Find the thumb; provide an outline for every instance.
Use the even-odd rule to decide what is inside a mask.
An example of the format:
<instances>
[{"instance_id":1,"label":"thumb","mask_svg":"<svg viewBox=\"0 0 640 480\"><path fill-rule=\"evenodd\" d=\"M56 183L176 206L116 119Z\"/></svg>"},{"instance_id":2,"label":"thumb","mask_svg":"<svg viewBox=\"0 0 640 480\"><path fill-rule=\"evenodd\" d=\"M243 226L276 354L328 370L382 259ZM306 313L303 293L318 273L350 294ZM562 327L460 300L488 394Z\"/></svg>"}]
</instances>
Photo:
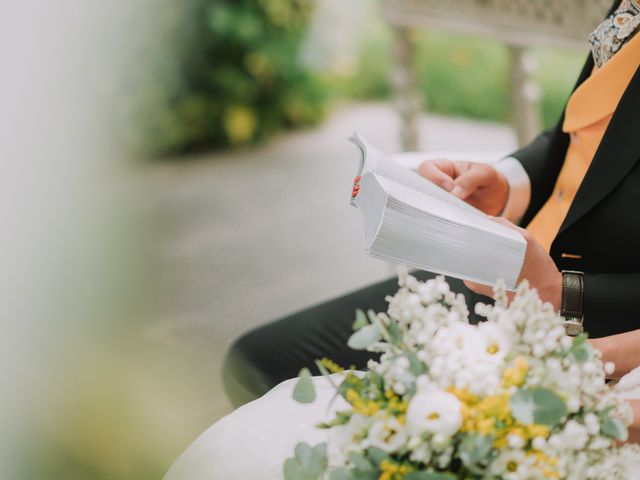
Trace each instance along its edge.
<instances>
[{"instance_id":1,"label":"thumb","mask_svg":"<svg viewBox=\"0 0 640 480\"><path fill-rule=\"evenodd\" d=\"M462 199L465 199L471 195L480 187L488 184L493 174L491 166L482 164L475 164L473 165L454 180L454 187L451 191L452 194Z\"/></svg>"}]
</instances>

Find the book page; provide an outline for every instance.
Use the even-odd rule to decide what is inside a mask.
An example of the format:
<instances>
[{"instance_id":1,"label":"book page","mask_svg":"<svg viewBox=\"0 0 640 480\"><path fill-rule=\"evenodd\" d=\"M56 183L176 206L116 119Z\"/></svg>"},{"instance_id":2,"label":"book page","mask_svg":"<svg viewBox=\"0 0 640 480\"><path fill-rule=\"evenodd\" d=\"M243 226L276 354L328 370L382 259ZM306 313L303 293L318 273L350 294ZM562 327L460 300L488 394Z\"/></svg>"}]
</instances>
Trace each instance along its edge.
<instances>
[{"instance_id":1,"label":"book page","mask_svg":"<svg viewBox=\"0 0 640 480\"><path fill-rule=\"evenodd\" d=\"M357 178L362 176L366 173L372 173L402 185L459 208L467 212L484 217L486 216L484 213L439 187L414 171L396 162L361 137L355 132L348 140L358 147L361 153L361 163Z\"/></svg>"},{"instance_id":2,"label":"book page","mask_svg":"<svg viewBox=\"0 0 640 480\"><path fill-rule=\"evenodd\" d=\"M436 198L428 198L413 189L404 186L374 174L374 177L387 193L410 207L412 207L419 211L427 212L434 216L463 225L477 229L489 232L518 241L520 243L526 243L522 236L515 230L491 220L485 216L481 217L462 210L451 204L443 202Z\"/></svg>"}]
</instances>

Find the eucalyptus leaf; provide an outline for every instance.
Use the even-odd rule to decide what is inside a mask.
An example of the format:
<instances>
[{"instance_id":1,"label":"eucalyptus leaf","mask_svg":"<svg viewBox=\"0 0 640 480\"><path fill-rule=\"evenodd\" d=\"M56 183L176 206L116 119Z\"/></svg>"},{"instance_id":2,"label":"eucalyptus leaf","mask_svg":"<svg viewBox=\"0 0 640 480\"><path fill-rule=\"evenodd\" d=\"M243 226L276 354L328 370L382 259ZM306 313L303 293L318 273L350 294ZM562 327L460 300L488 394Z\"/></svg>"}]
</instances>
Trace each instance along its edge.
<instances>
[{"instance_id":1,"label":"eucalyptus leaf","mask_svg":"<svg viewBox=\"0 0 640 480\"><path fill-rule=\"evenodd\" d=\"M341 468L331 471L330 476L330 480L355 480L353 474L352 470L348 468Z\"/></svg>"},{"instance_id":2,"label":"eucalyptus leaf","mask_svg":"<svg viewBox=\"0 0 640 480\"><path fill-rule=\"evenodd\" d=\"M426 372L427 371L427 367L417 356L415 352L406 352L407 359L409 360L409 370L413 375L418 376Z\"/></svg>"},{"instance_id":3,"label":"eucalyptus leaf","mask_svg":"<svg viewBox=\"0 0 640 480\"><path fill-rule=\"evenodd\" d=\"M347 457L352 464L354 465L355 469L362 471L377 471L377 467L364 455L360 453L350 452Z\"/></svg>"},{"instance_id":4,"label":"eucalyptus leaf","mask_svg":"<svg viewBox=\"0 0 640 480\"><path fill-rule=\"evenodd\" d=\"M357 308L356 312L356 316L355 320L353 324L353 330L356 331L362 328L367 325L368 325L369 321L368 323L367 317L363 310Z\"/></svg>"},{"instance_id":5,"label":"eucalyptus leaf","mask_svg":"<svg viewBox=\"0 0 640 480\"><path fill-rule=\"evenodd\" d=\"M374 465L379 466L383 460L390 460L391 458L389 454L383 450L379 448L375 447L370 447L367 451L367 457L372 461Z\"/></svg>"},{"instance_id":6,"label":"eucalyptus leaf","mask_svg":"<svg viewBox=\"0 0 640 480\"><path fill-rule=\"evenodd\" d=\"M573 341L571 349L569 353L572 358L577 362L582 364L586 362L591 358L592 352L592 348L587 342L588 335L584 333L577 336Z\"/></svg>"},{"instance_id":7,"label":"eucalyptus leaf","mask_svg":"<svg viewBox=\"0 0 640 480\"><path fill-rule=\"evenodd\" d=\"M330 475L330 480L378 480L378 472L376 471L366 472L355 469L344 468L340 468L332 471Z\"/></svg>"},{"instance_id":8,"label":"eucalyptus leaf","mask_svg":"<svg viewBox=\"0 0 640 480\"><path fill-rule=\"evenodd\" d=\"M393 320L390 320L387 326L387 330L389 334L392 344L396 345L400 345L402 343L403 335L402 331L399 326L397 322Z\"/></svg>"},{"instance_id":9,"label":"eucalyptus leaf","mask_svg":"<svg viewBox=\"0 0 640 480\"><path fill-rule=\"evenodd\" d=\"M587 345L583 345L579 347L571 350L571 355L576 362L583 364L587 362L591 357L591 349Z\"/></svg>"},{"instance_id":10,"label":"eucalyptus leaf","mask_svg":"<svg viewBox=\"0 0 640 480\"><path fill-rule=\"evenodd\" d=\"M349 347L355 350L363 350L382 339L382 333L377 325L367 325L358 330L353 334L352 334L347 343Z\"/></svg>"},{"instance_id":11,"label":"eucalyptus leaf","mask_svg":"<svg viewBox=\"0 0 640 480\"><path fill-rule=\"evenodd\" d=\"M293 391L293 399L300 403L306 404L311 403L315 400L316 396L315 389L310 371L306 368L303 368L299 374L298 380Z\"/></svg>"},{"instance_id":12,"label":"eucalyptus leaf","mask_svg":"<svg viewBox=\"0 0 640 480\"><path fill-rule=\"evenodd\" d=\"M493 447L493 440L490 436L476 435L468 435L462 442L459 447L459 455L466 468L473 473L478 474L484 473L485 468Z\"/></svg>"},{"instance_id":13,"label":"eucalyptus leaf","mask_svg":"<svg viewBox=\"0 0 640 480\"><path fill-rule=\"evenodd\" d=\"M312 447L305 443L299 443L295 449L295 454L294 458L287 459L284 465L284 480L318 480L326 471L328 465L326 451L327 447L325 443L320 444Z\"/></svg>"},{"instance_id":14,"label":"eucalyptus leaf","mask_svg":"<svg viewBox=\"0 0 640 480\"><path fill-rule=\"evenodd\" d=\"M554 392L548 389L540 388L534 388L532 389L519 389L512 396L510 400L510 406L513 417L525 424L539 424L551 426L557 425L567 413L566 403Z\"/></svg>"},{"instance_id":15,"label":"eucalyptus leaf","mask_svg":"<svg viewBox=\"0 0 640 480\"><path fill-rule=\"evenodd\" d=\"M601 433L606 436L612 438L622 441L626 441L628 438L628 430L620 420L616 418L607 417L601 424Z\"/></svg>"},{"instance_id":16,"label":"eucalyptus leaf","mask_svg":"<svg viewBox=\"0 0 640 480\"><path fill-rule=\"evenodd\" d=\"M581 333L575 337L572 344L572 348L578 348L586 343L587 338L588 340L588 335L585 333Z\"/></svg>"}]
</instances>

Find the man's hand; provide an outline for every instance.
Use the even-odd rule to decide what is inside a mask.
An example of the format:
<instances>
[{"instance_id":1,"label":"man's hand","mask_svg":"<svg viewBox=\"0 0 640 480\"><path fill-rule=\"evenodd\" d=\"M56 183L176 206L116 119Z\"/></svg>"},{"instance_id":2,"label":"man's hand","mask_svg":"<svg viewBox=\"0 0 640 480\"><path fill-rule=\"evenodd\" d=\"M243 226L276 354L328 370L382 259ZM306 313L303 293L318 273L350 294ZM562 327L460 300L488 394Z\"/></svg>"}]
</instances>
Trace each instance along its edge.
<instances>
[{"instance_id":1,"label":"man's hand","mask_svg":"<svg viewBox=\"0 0 640 480\"><path fill-rule=\"evenodd\" d=\"M463 161L437 160L429 160L424 162L419 166L418 171L421 175L452 194L464 200L473 206L490 215L498 215L505 207L509 192L509 186L505 177L489 164Z\"/></svg>"},{"instance_id":2,"label":"man's hand","mask_svg":"<svg viewBox=\"0 0 640 480\"><path fill-rule=\"evenodd\" d=\"M561 306L562 296L562 275L549 255L545 250L529 232L515 225L503 218L494 218L493 220L517 231L523 236L527 243L527 247L524 261L518 281L520 282L526 279L532 287L536 289L541 299L552 304L555 310L559 310ZM465 285L474 292L489 296L492 296L492 288L488 286L479 284L473 282L465 281Z\"/></svg>"}]
</instances>

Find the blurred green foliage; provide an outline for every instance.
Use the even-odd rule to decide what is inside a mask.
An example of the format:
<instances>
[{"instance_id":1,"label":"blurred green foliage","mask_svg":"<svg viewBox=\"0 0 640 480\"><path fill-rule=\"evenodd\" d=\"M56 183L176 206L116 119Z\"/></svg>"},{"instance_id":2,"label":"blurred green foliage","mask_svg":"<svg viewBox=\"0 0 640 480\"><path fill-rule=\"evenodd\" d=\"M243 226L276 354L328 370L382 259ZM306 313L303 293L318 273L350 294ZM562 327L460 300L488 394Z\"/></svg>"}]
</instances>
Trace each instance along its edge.
<instances>
[{"instance_id":1,"label":"blurred green foliage","mask_svg":"<svg viewBox=\"0 0 640 480\"><path fill-rule=\"evenodd\" d=\"M317 123L322 117L327 91L321 84L319 78L299 62L299 49L313 9L313 0L185 0L172 12L159 12L160 28L173 32L172 45L158 46L163 54L151 60L152 68L138 84L129 110L134 112L133 144L148 155L165 155L205 147L232 146L254 142L282 128Z\"/></svg>"},{"instance_id":2,"label":"blurred green foliage","mask_svg":"<svg viewBox=\"0 0 640 480\"><path fill-rule=\"evenodd\" d=\"M129 96L127 131L132 145L149 157L173 155L197 149L236 146L257 142L284 128L315 124L322 119L329 100L385 100L390 98L389 78L392 71L391 36L388 28L376 14L370 19L355 51L345 44L344 52L338 51L334 66L313 70L301 63L301 53L315 0L185 0L179 3L166 1L153 18L160 42L147 46L142 71ZM510 120L509 75L509 53L506 46L496 41L437 31L417 32L418 68L426 109L431 112L504 122ZM583 54L552 49L538 49L533 51L539 65L538 76L542 90L541 111L545 128L555 123L571 90L583 59ZM326 36L331 34L330 26L324 26Z\"/></svg>"},{"instance_id":3,"label":"blurred green foliage","mask_svg":"<svg viewBox=\"0 0 640 480\"><path fill-rule=\"evenodd\" d=\"M417 67L420 79L420 89L424 97L427 110L431 112L504 122L509 121L511 115L509 91L509 54L506 46L498 42L486 39L436 31L417 33ZM336 92L357 99L386 99L390 97L389 77L392 67L390 32L384 28L376 28L362 42L356 68L352 75L334 81ZM546 128L556 123L571 90L584 60L584 54L556 49L534 49L533 54L538 64L538 78L542 90L541 105L542 121Z\"/></svg>"}]
</instances>

